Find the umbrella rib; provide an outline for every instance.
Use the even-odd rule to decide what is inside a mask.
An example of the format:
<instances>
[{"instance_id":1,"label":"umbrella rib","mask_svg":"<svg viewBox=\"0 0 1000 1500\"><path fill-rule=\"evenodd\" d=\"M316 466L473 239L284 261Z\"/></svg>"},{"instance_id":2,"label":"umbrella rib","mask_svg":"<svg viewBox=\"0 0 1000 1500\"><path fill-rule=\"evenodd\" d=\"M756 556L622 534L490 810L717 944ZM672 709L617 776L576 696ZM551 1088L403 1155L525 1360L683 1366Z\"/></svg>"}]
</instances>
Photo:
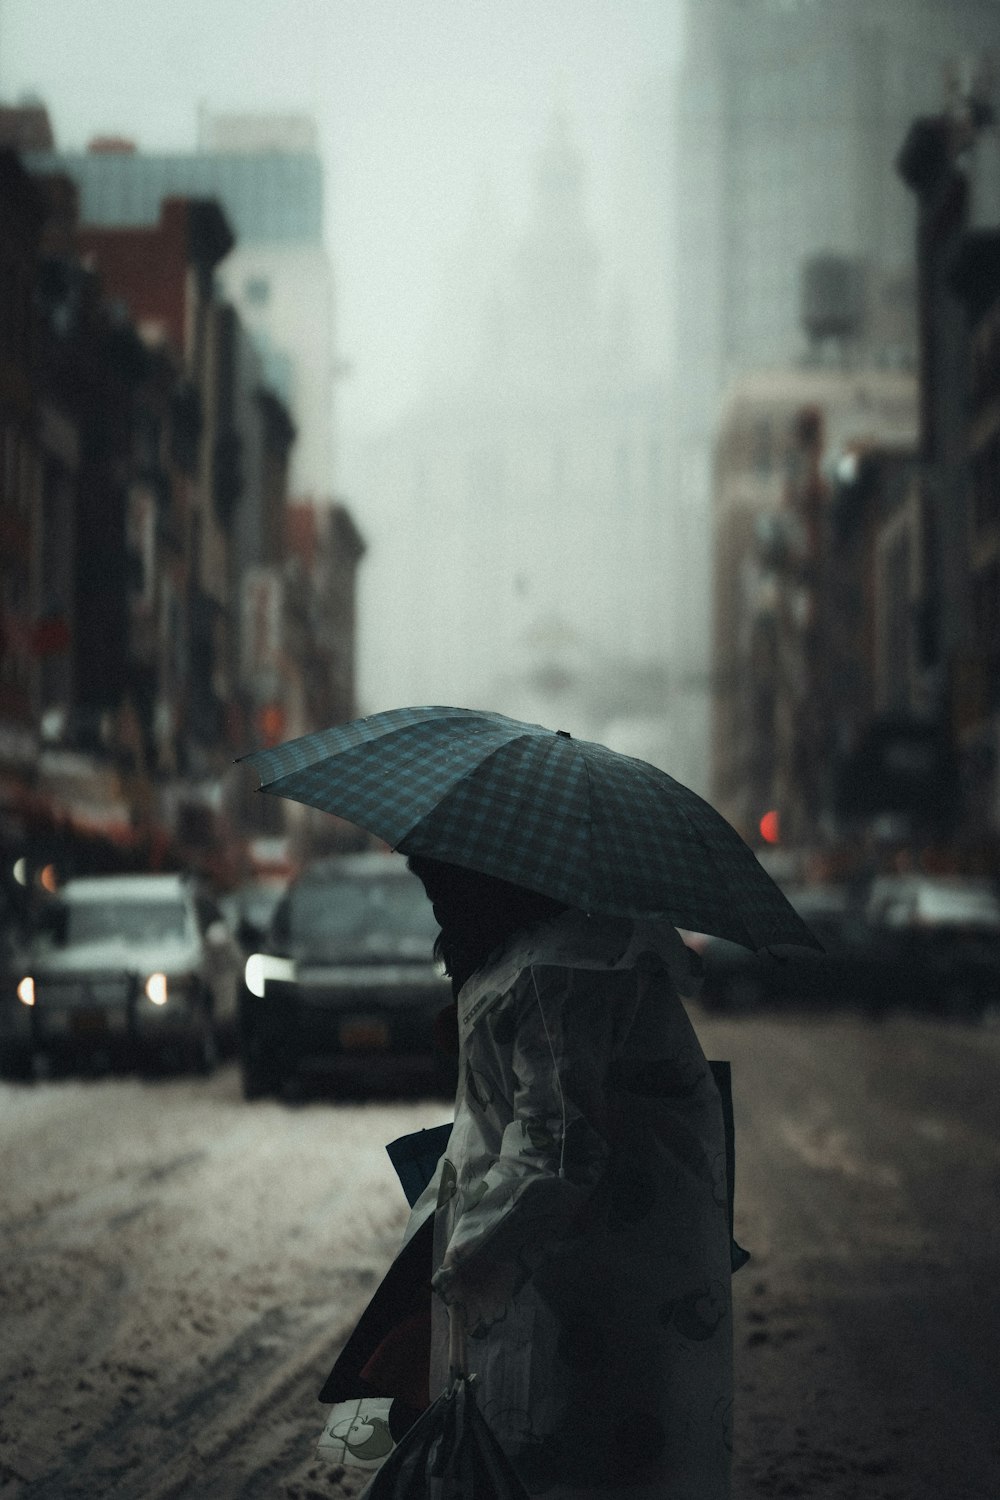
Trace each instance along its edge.
<instances>
[{"instance_id":1,"label":"umbrella rib","mask_svg":"<svg viewBox=\"0 0 1000 1500\"><path fill-rule=\"evenodd\" d=\"M593 797L593 785L590 768L586 756L578 751L578 757L582 761L587 785L585 833L586 839L587 905L583 908L589 911L594 898L593 849L593 820L594 816Z\"/></svg>"},{"instance_id":2,"label":"umbrella rib","mask_svg":"<svg viewBox=\"0 0 1000 1500\"><path fill-rule=\"evenodd\" d=\"M690 816L686 808L679 806L678 810L689 828L703 849L706 857L715 870L722 888L729 894L729 882L725 873L716 860L712 848L697 824ZM741 917L740 924L753 950L756 951L757 945L752 934L746 924Z\"/></svg>"}]
</instances>

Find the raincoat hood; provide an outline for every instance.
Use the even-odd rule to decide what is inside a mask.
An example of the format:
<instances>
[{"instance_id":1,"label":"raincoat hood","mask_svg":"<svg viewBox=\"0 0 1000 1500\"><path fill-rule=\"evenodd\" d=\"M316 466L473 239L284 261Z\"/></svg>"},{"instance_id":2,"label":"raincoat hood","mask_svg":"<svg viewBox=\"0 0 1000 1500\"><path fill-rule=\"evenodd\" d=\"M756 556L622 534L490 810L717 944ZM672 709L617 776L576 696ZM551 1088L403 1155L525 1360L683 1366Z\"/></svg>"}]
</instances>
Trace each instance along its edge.
<instances>
[{"instance_id":1,"label":"raincoat hood","mask_svg":"<svg viewBox=\"0 0 1000 1500\"><path fill-rule=\"evenodd\" d=\"M521 972L536 965L578 969L611 970L655 966L666 970L679 994L691 999L700 988L700 958L684 944L676 928L666 920L606 917L570 910L514 936L463 985L458 998L460 1036L464 1040L477 1022L507 993Z\"/></svg>"}]
</instances>

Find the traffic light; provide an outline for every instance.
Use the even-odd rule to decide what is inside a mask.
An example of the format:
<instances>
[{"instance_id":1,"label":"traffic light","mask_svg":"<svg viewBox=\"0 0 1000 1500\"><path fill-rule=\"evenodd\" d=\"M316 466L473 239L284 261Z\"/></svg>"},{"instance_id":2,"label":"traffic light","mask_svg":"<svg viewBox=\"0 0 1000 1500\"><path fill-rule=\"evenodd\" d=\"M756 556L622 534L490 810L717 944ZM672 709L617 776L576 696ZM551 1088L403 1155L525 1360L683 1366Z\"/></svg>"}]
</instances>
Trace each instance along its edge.
<instances>
[{"instance_id":1,"label":"traffic light","mask_svg":"<svg viewBox=\"0 0 1000 1500\"><path fill-rule=\"evenodd\" d=\"M772 845L780 842L780 814L775 808L764 813L759 822L759 832L765 842Z\"/></svg>"}]
</instances>

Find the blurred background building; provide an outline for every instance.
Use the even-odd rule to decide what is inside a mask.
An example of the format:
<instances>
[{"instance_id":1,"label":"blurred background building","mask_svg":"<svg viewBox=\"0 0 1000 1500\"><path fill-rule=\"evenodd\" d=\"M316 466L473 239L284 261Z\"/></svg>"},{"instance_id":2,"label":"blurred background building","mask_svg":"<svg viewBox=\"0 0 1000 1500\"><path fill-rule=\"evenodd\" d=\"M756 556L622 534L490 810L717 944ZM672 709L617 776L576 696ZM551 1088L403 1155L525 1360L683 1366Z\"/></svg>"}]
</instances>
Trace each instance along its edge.
<instances>
[{"instance_id":1,"label":"blurred background building","mask_svg":"<svg viewBox=\"0 0 1000 1500\"><path fill-rule=\"evenodd\" d=\"M334 489L333 397L334 359L334 282L323 240L323 173L313 121L304 116L215 116L201 111L197 151L173 154L141 152L133 141L116 137L96 137L85 152L29 151L25 163L34 172L62 171L78 185L81 225L111 228L150 226L158 222L161 202L168 197L212 198L222 207L233 235L233 246L218 268L218 282L225 299L236 308L257 349L265 381L287 405L299 435L292 454L289 483L292 496L328 500Z\"/></svg>"},{"instance_id":2,"label":"blurred background building","mask_svg":"<svg viewBox=\"0 0 1000 1500\"><path fill-rule=\"evenodd\" d=\"M523 168L532 188L520 219L483 186L440 273L441 294L425 363L400 414L341 445L336 434L337 333L319 137L307 116L199 113L196 150L145 154L128 137L99 136L86 151L60 152L42 104L0 110L4 154L3 607L0 738L10 805L87 809L90 823L210 844L223 825L315 843L329 823L254 796L221 774L234 751L409 700L481 704L592 736L657 763L711 798L758 847L776 837L803 859L878 861L918 846L939 862L983 864L1000 829L1000 549L995 278L1000 211L996 76L1000 10L992 0L690 0L680 64L622 100L621 180L600 202L571 110L554 108Z\"/></svg>"},{"instance_id":3,"label":"blurred background building","mask_svg":"<svg viewBox=\"0 0 1000 1500\"><path fill-rule=\"evenodd\" d=\"M652 758L671 760L671 723L662 692L670 609L666 588L675 568L668 458L673 397L662 375L638 357L633 308L613 282L589 223L585 165L567 118L556 114L537 156L531 216L520 237L482 214L464 244L463 277L439 322L449 350L409 413L357 455L351 481L378 519L383 548L369 563L370 627L382 653L369 674L379 708L401 701L483 702L517 716L566 719L577 732L605 738L618 719L633 715ZM393 530L393 514L410 522Z\"/></svg>"},{"instance_id":4,"label":"blurred background building","mask_svg":"<svg viewBox=\"0 0 1000 1500\"><path fill-rule=\"evenodd\" d=\"M709 592L701 583L712 574L712 469L719 415L728 385L746 372L832 357L884 368L914 368L916 355L913 207L893 165L913 116L934 110L1000 42L1000 10L985 0L728 0L694 0L686 6L684 59L676 81L676 111L671 131L675 165L673 340L678 367L676 504L687 566L677 580L674 637L690 685L683 712L707 743L713 683ZM839 323L824 338L800 316L803 268L824 256L843 266L842 300Z\"/></svg>"},{"instance_id":5,"label":"blurred background building","mask_svg":"<svg viewBox=\"0 0 1000 1500\"><path fill-rule=\"evenodd\" d=\"M823 255L803 266L802 330L807 352L797 367L736 376L729 384L716 443L712 509L715 618L712 667L714 793L721 807L750 838L764 827L802 857L861 870L903 855L950 869L1000 868L1000 654L996 494L995 372L990 351L1000 219L1000 153L990 73L980 66L947 92L940 113L916 118L901 133L893 166L909 191L915 277L914 374L898 368L867 328L862 268L851 257Z\"/></svg>"},{"instance_id":6,"label":"blurred background building","mask_svg":"<svg viewBox=\"0 0 1000 1500\"><path fill-rule=\"evenodd\" d=\"M128 140L98 139L85 154L59 154L43 106L0 110L4 225L0 296L7 324L0 429L3 456L4 592L0 747L4 765L4 836L74 865L194 863L224 882L245 873L256 837L307 846L313 821L225 774L239 752L354 716L355 574L365 546L348 510L332 489L332 281L319 234L322 179L308 121L213 121L221 149L184 158L144 157ZM251 245L234 265L239 230L250 231Z\"/></svg>"}]
</instances>

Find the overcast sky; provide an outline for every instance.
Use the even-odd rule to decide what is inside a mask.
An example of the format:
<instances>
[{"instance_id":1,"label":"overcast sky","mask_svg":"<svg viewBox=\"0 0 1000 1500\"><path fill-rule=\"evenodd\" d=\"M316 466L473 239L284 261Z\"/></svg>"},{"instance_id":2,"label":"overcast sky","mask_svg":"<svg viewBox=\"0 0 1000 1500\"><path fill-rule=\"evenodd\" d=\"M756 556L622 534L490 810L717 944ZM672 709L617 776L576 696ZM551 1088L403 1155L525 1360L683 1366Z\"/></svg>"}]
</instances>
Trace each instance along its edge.
<instances>
[{"instance_id":1,"label":"overcast sky","mask_svg":"<svg viewBox=\"0 0 1000 1500\"><path fill-rule=\"evenodd\" d=\"M354 370L341 389L340 410L345 437L391 417L405 405L419 370L442 265L465 227L478 189L486 182L515 225L523 219L538 151L554 108L565 108L589 163L591 208L597 233L612 216L622 130L642 89L668 72L681 46L678 0L267 0L0 0L0 98L11 103L30 90L49 106L59 147L80 150L94 134L122 133L150 151L194 149L199 102L211 112L306 110L318 120L327 184L327 238L336 277L340 352Z\"/></svg>"}]
</instances>

